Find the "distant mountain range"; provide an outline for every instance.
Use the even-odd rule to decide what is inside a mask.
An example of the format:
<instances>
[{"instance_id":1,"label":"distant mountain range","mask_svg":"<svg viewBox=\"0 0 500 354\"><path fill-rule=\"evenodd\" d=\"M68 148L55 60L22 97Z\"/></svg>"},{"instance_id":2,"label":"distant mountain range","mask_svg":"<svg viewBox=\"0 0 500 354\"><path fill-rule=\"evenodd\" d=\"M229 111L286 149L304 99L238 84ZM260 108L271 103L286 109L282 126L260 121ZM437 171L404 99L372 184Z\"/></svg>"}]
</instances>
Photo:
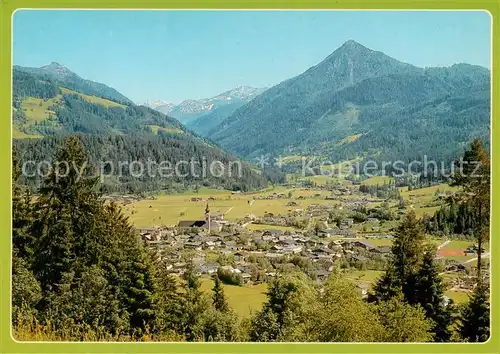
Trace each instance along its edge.
<instances>
[{"instance_id":1,"label":"distant mountain range","mask_svg":"<svg viewBox=\"0 0 500 354\"><path fill-rule=\"evenodd\" d=\"M185 100L178 104L167 103L162 101L157 101L147 102L143 104L175 118L179 120L185 125L197 133L205 136L210 130L232 114L236 110L266 90L266 88L256 88L245 86L241 86L222 93L214 97L202 99L193 99Z\"/></svg>"},{"instance_id":2,"label":"distant mountain range","mask_svg":"<svg viewBox=\"0 0 500 354\"><path fill-rule=\"evenodd\" d=\"M489 142L490 128L490 99L491 72L486 68L462 63L447 67L420 68L397 60L351 40L346 42L318 64L308 69L303 73L269 88L238 87L211 98L184 101L176 105L155 100L138 106L122 94L106 85L83 79L60 64L55 63L39 68L14 67L14 134L16 138L40 137L68 133L139 136L185 136L194 144L217 145L226 151L249 160L262 156L285 157L288 164L305 156L336 162L356 159L407 160L426 155L432 158L447 160L462 152L464 146L476 136Z\"/></svg>"},{"instance_id":3,"label":"distant mountain range","mask_svg":"<svg viewBox=\"0 0 500 354\"><path fill-rule=\"evenodd\" d=\"M299 75L270 88L236 110L208 133L208 137L224 148L238 155L253 159L261 155L314 156L324 160L338 161L359 158L384 158L405 159L426 154L435 157L449 157L461 150L463 145L476 136L488 140L490 121L490 71L482 67L466 64L458 64L445 68L421 68L402 62L350 40L345 43L321 62Z\"/></svg>"}]
</instances>

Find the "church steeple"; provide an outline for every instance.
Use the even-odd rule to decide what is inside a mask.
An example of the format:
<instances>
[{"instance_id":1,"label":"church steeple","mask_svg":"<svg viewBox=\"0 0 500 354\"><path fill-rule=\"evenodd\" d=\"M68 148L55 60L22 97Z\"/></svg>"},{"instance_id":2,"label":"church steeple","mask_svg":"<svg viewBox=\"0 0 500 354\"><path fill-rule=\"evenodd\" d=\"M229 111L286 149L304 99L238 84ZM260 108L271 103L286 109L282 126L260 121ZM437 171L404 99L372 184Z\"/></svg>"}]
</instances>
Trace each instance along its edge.
<instances>
[{"instance_id":1,"label":"church steeple","mask_svg":"<svg viewBox=\"0 0 500 354\"><path fill-rule=\"evenodd\" d=\"M206 221L208 225L208 231L210 235L211 229L211 224L210 209L208 203L209 202L207 202L205 210L205 215Z\"/></svg>"}]
</instances>

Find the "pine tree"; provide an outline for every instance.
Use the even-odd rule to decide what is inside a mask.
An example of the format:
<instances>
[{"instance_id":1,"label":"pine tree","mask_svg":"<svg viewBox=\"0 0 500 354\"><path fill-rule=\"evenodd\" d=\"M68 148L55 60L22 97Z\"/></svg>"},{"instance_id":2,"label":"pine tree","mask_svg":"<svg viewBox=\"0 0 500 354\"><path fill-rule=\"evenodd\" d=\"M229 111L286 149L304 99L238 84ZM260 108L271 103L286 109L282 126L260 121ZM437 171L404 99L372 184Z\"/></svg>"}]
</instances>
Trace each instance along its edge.
<instances>
[{"instance_id":1,"label":"pine tree","mask_svg":"<svg viewBox=\"0 0 500 354\"><path fill-rule=\"evenodd\" d=\"M94 251L88 248L96 244L97 231L94 227L99 216L102 204L96 191L97 178L89 178L91 171L87 156L79 139L75 137L70 137L59 151L52 165L51 171L40 189L40 195L35 206L37 210L36 220L33 224L32 231L38 240L37 255L34 266L34 273L40 281L43 289L57 283L61 278L63 273L67 273L75 271L82 272L82 258L84 254L88 255Z\"/></svg>"},{"instance_id":2,"label":"pine tree","mask_svg":"<svg viewBox=\"0 0 500 354\"><path fill-rule=\"evenodd\" d=\"M395 275L400 282L405 299L411 303L415 295L415 276L421 263L423 255L423 248L424 234L421 225L417 219L414 211L412 209L405 217L403 221L398 228L392 248L392 261L394 268Z\"/></svg>"},{"instance_id":3,"label":"pine tree","mask_svg":"<svg viewBox=\"0 0 500 354\"><path fill-rule=\"evenodd\" d=\"M378 303L390 300L394 296L401 292L401 282L397 276L396 277L394 266L390 264L382 277L378 279L373 289L373 293L368 293L368 302L373 302Z\"/></svg>"},{"instance_id":4,"label":"pine tree","mask_svg":"<svg viewBox=\"0 0 500 354\"><path fill-rule=\"evenodd\" d=\"M453 176L451 185L462 187L462 193L458 193L458 202L470 208L472 215L472 227L474 236L477 240L478 245L477 258L477 284L468 303L461 312L461 317L459 329L460 334L463 339L470 342L482 342L487 341L490 333L490 313L488 287L483 278L482 267L482 245L489 240L490 210L490 159L482 141L475 139L464 154L461 169Z\"/></svg>"},{"instance_id":5,"label":"pine tree","mask_svg":"<svg viewBox=\"0 0 500 354\"><path fill-rule=\"evenodd\" d=\"M460 314L461 316L459 326L459 333L462 339L469 342L484 342L488 340L490 335L490 316L489 297L487 287L482 281L479 281L472 294L466 306L462 310Z\"/></svg>"},{"instance_id":6,"label":"pine tree","mask_svg":"<svg viewBox=\"0 0 500 354\"><path fill-rule=\"evenodd\" d=\"M110 333L129 331L133 334L140 335L154 320L154 301L156 289L155 271L151 257L119 208L114 204L105 205L96 188L97 178L91 175L92 169L82 145L78 138L70 137L57 155L57 159L53 162L51 171L40 189L40 196L33 205L33 221L28 230L36 239L35 250L31 267L36 278L40 283L44 296L38 306L45 320L54 323L67 318L76 326L90 325L97 326L105 326ZM88 303L102 304L103 298L108 297L109 306L105 307L101 306L89 307L88 315L82 315L84 306L65 307L65 311L54 311L54 304L63 304L68 299ZM91 284L99 284L99 292L87 292L85 288ZM94 323L81 323L91 319Z\"/></svg>"},{"instance_id":7,"label":"pine tree","mask_svg":"<svg viewBox=\"0 0 500 354\"><path fill-rule=\"evenodd\" d=\"M416 274L420 266L423 255L423 246L424 236L423 231L419 222L416 218L414 211L410 211L398 228L392 248L392 258L385 273L378 281L374 288L373 294L370 294L368 300L372 302L386 301L393 297L398 291L402 291L407 302L414 303L416 280Z\"/></svg>"},{"instance_id":8,"label":"pine tree","mask_svg":"<svg viewBox=\"0 0 500 354\"><path fill-rule=\"evenodd\" d=\"M172 275L164 262L160 261L156 268L157 273L156 277L158 285L156 295L155 304L156 320L155 327L159 332L163 333L166 331L174 331L178 333L182 332L182 319L183 315L182 300L182 294L179 293L178 288L178 280Z\"/></svg>"},{"instance_id":9,"label":"pine tree","mask_svg":"<svg viewBox=\"0 0 500 354\"><path fill-rule=\"evenodd\" d=\"M17 157L17 152L13 149L12 160L13 171L12 180L12 233L13 251L16 256L24 259L29 263L31 263L34 251L36 240L32 233L29 230L34 220L33 207L29 190L20 186L18 182L22 172Z\"/></svg>"},{"instance_id":10,"label":"pine tree","mask_svg":"<svg viewBox=\"0 0 500 354\"><path fill-rule=\"evenodd\" d=\"M197 337L196 334L205 311L209 308L209 304L206 299L200 288L200 283L199 279L196 275L192 264L188 264L187 268L183 276L185 282L184 289L184 296L182 300L182 306L184 314L182 325L183 330L186 340L191 341L195 341Z\"/></svg>"},{"instance_id":11,"label":"pine tree","mask_svg":"<svg viewBox=\"0 0 500 354\"><path fill-rule=\"evenodd\" d=\"M415 298L415 303L420 305L424 310L426 317L434 322L432 330L434 334L434 341L442 342L446 342L450 340L452 333L451 326L454 321L453 310L453 304L445 304L444 295L444 287L434 260L435 254L435 250L428 250L424 256L421 268L416 275Z\"/></svg>"},{"instance_id":12,"label":"pine tree","mask_svg":"<svg viewBox=\"0 0 500 354\"><path fill-rule=\"evenodd\" d=\"M227 312L229 309L229 307L223 291L222 284L218 276L219 275L215 275L213 291L213 303L216 310L223 312Z\"/></svg>"}]
</instances>

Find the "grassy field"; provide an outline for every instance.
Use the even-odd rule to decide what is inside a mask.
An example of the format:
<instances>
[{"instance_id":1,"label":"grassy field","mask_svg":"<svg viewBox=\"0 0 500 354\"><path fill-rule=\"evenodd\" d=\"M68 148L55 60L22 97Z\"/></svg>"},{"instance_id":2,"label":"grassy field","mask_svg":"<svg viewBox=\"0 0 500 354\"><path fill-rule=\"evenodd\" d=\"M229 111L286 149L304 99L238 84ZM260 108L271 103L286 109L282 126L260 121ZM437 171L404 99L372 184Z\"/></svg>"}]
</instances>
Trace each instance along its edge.
<instances>
[{"instance_id":1,"label":"grassy field","mask_svg":"<svg viewBox=\"0 0 500 354\"><path fill-rule=\"evenodd\" d=\"M39 138L43 137L41 135L33 134L27 134L19 130L19 128L15 126L13 126L12 133L12 137L15 139L22 139L35 138Z\"/></svg>"},{"instance_id":2,"label":"grassy field","mask_svg":"<svg viewBox=\"0 0 500 354\"><path fill-rule=\"evenodd\" d=\"M446 292L445 290L445 295L452 299L455 303L464 303L468 301L469 297L469 293L467 292L461 292L449 290L447 290Z\"/></svg>"},{"instance_id":3,"label":"grassy field","mask_svg":"<svg viewBox=\"0 0 500 354\"><path fill-rule=\"evenodd\" d=\"M227 220L234 220L243 218L249 214L262 216L266 213L284 214L293 209L304 209L313 204L324 204L332 202L321 198L316 198L301 200L295 199L295 192L299 197L300 191L294 190L294 197L290 199L286 198L269 200L265 199L252 201L254 197L265 196L275 193L288 193L288 188L277 188L263 192L251 194L232 194L228 191L200 189L198 193L191 191L182 194L168 195L159 195L153 200L143 200L123 206L124 212L130 217L130 221L137 227L146 227L156 225L173 225L178 223L180 219L191 220L203 218L207 201L212 213L224 213ZM194 197L203 197L202 201L190 201ZM297 202L297 206L286 206L291 201ZM211 196L217 200L205 200Z\"/></svg>"},{"instance_id":4,"label":"grassy field","mask_svg":"<svg viewBox=\"0 0 500 354\"><path fill-rule=\"evenodd\" d=\"M229 305L242 317L249 317L252 312L259 311L266 300L267 284L260 284L258 285L249 285L243 286L223 285L224 292L228 300ZM365 270L367 271L351 271L345 274L345 278L356 283L363 283L372 286L383 275L384 271ZM448 290L444 293L456 303L462 303L467 301L469 294L465 292L460 292ZM213 286L213 280L206 278L201 278L201 288L208 295L212 295L211 290Z\"/></svg>"},{"instance_id":5,"label":"grassy field","mask_svg":"<svg viewBox=\"0 0 500 354\"><path fill-rule=\"evenodd\" d=\"M474 242L468 241L456 240L452 240L452 241L442 248L442 250L463 251L468 247L474 245Z\"/></svg>"},{"instance_id":6,"label":"grassy field","mask_svg":"<svg viewBox=\"0 0 500 354\"><path fill-rule=\"evenodd\" d=\"M371 177L361 182L362 185L382 185L386 183L389 183L394 182L393 178L386 176L373 176L375 177Z\"/></svg>"},{"instance_id":7,"label":"grassy field","mask_svg":"<svg viewBox=\"0 0 500 354\"><path fill-rule=\"evenodd\" d=\"M418 218L425 214L430 215L434 215L435 212L440 209L441 206L444 202L437 201L435 196L436 192L446 192L450 191L452 192L458 189L455 187L451 187L447 184L439 184L439 185L408 191L408 187L404 187L400 188L400 193L404 200L412 206Z\"/></svg>"},{"instance_id":8,"label":"grassy field","mask_svg":"<svg viewBox=\"0 0 500 354\"><path fill-rule=\"evenodd\" d=\"M88 95L71 90L66 88L60 87L62 93L65 94L75 94L79 96L88 102L93 103L99 104L109 108L110 107L118 107L125 108L126 106L113 101L98 97L92 95Z\"/></svg>"},{"instance_id":9,"label":"grassy field","mask_svg":"<svg viewBox=\"0 0 500 354\"><path fill-rule=\"evenodd\" d=\"M392 246L393 240L388 238L365 238L361 240L363 240L368 242L374 245L375 246Z\"/></svg>"},{"instance_id":10,"label":"grassy field","mask_svg":"<svg viewBox=\"0 0 500 354\"><path fill-rule=\"evenodd\" d=\"M51 114L56 114L48 108L52 106L60 99L60 95L59 95L51 99L45 100L38 98L29 97L25 98L21 104L21 108L30 122L40 122L45 120L49 118Z\"/></svg>"},{"instance_id":11,"label":"grassy field","mask_svg":"<svg viewBox=\"0 0 500 354\"><path fill-rule=\"evenodd\" d=\"M356 270L354 271L350 271L349 273L345 274L345 278L353 281L366 283L367 284L374 284L384 273L383 271L369 270L360 271L362 270Z\"/></svg>"},{"instance_id":12,"label":"grassy field","mask_svg":"<svg viewBox=\"0 0 500 354\"><path fill-rule=\"evenodd\" d=\"M239 316L245 317L249 317L251 313L259 311L266 299L267 285L263 283L258 285L232 286L234 285L223 285L223 289L226 297L231 308L233 308ZM201 287L207 294L211 295L211 290L214 284L212 279L203 278L201 281Z\"/></svg>"},{"instance_id":13,"label":"grassy field","mask_svg":"<svg viewBox=\"0 0 500 354\"><path fill-rule=\"evenodd\" d=\"M156 125L150 125L149 127L151 128L154 134L158 134L159 129L160 130L163 131L167 133L177 134L181 134L185 133L180 129L174 128L167 128Z\"/></svg>"},{"instance_id":14,"label":"grassy field","mask_svg":"<svg viewBox=\"0 0 500 354\"><path fill-rule=\"evenodd\" d=\"M409 191L407 187L402 187L401 195L405 200L409 200L421 203L429 202L435 200L435 193L439 190L440 192L455 191L458 189L455 187L451 187L447 184L441 184L433 186Z\"/></svg>"},{"instance_id":15,"label":"grassy field","mask_svg":"<svg viewBox=\"0 0 500 354\"><path fill-rule=\"evenodd\" d=\"M352 143L358 140L362 135L363 134L353 134L355 135L348 136L340 141L339 145L342 145Z\"/></svg>"},{"instance_id":16,"label":"grassy field","mask_svg":"<svg viewBox=\"0 0 500 354\"><path fill-rule=\"evenodd\" d=\"M54 121L47 121L50 117L55 115L55 112L49 108L58 104L62 98L61 94L59 94L54 97L46 100L32 97L26 97L21 104L21 107L28 121L22 125L26 128L29 128L35 124L42 122L51 122L56 127L59 125ZM66 88L60 87L62 94L75 94L81 97L85 100L89 102L103 105L107 107L120 107L124 108L127 107L118 103L95 96L91 96L76 92ZM12 130L13 138L19 139L32 138L40 138L41 136L37 134L27 134L22 131L20 127L14 125Z\"/></svg>"}]
</instances>

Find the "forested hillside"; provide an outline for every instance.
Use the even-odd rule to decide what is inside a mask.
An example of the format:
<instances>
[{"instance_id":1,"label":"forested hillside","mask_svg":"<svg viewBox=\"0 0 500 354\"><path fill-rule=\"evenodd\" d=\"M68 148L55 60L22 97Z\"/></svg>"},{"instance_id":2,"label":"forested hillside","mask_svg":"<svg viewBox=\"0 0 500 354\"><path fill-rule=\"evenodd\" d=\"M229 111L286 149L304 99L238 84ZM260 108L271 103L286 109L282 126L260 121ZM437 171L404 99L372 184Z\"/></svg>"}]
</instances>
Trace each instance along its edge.
<instances>
[{"instance_id":1,"label":"forested hillside","mask_svg":"<svg viewBox=\"0 0 500 354\"><path fill-rule=\"evenodd\" d=\"M38 68L14 66L14 70L28 73L41 79L47 79L51 80L56 84L71 89L75 91L108 99L117 102L125 104L132 104L132 101L114 89L101 83L96 82L84 79L60 64L53 61L51 64Z\"/></svg>"},{"instance_id":2,"label":"forested hillside","mask_svg":"<svg viewBox=\"0 0 500 354\"><path fill-rule=\"evenodd\" d=\"M359 157L364 158L375 156L379 159L397 158L404 160L414 157L415 152L435 158L446 157L450 158L463 150L463 146L478 136L488 141L490 118L490 71L484 68L465 64L458 64L448 68L420 68L397 61L380 52L371 50L353 41L348 41L319 64L309 69L302 74L272 87L239 109L209 133L209 137L230 151L248 157L256 157L262 155L312 155L335 162Z\"/></svg>"},{"instance_id":3,"label":"forested hillside","mask_svg":"<svg viewBox=\"0 0 500 354\"><path fill-rule=\"evenodd\" d=\"M89 155L89 160L97 167L96 174L103 173L101 189L106 193L114 192L133 193L165 190L171 192L182 191L191 186L202 186L245 191L259 189L266 187L267 183L264 177L255 172L245 163L241 162L241 176L239 176L239 165L235 163L236 158L218 149L187 135L163 133L159 136L89 135L80 135L80 139ZM34 170L41 161L51 160L55 153L66 137L61 135L41 139L24 139L14 141L14 146L22 163L32 161L28 166L26 175L21 178L22 182L30 186L33 190L37 190L43 178ZM220 162L224 169L219 175L210 173L210 167L213 161ZM151 164L151 172L147 170L148 160L157 163L164 162L166 166L171 166L169 170L164 170L163 176L158 165ZM175 165L180 161L187 161L184 163ZM202 172L205 165L205 176ZM143 173L139 172L142 165ZM196 167L191 170L191 164Z\"/></svg>"},{"instance_id":4,"label":"forested hillside","mask_svg":"<svg viewBox=\"0 0 500 354\"><path fill-rule=\"evenodd\" d=\"M51 161L57 147L65 136L72 134L79 134L93 163L100 168L103 161L107 161L114 166L110 177L104 180L103 192L139 192L159 190L183 190L189 186L200 185L238 190L258 189L266 186L266 181L246 164L242 164L241 178L238 177L239 172L233 170L230 176L227 171L220 177L214 177L211 173L201 174L202 163L209 168L213 161L219 161L227 168L237 158L222 151L210 142L199 137L187 129L178 121L150 108L130 104L126 105L95 95L95 90L77 92L63 86L47 76L42 76L14 69L13 118L14 147L18 150L21 162L32 161L32 167L42 161ZM197 164L198 171L193 175L186 164L179 168L182 177L173 173L172 177L163 178L157 173L153 175L144 173L140 178L132 177L128 168L118 169L118 163L141 163L144 167L149 159L158 163L162 161L170 163L173 169L179 161ZM31 178L24 176L22 181L36 190L40 182L40 175Z\"/></svg>"}]
</instances>

